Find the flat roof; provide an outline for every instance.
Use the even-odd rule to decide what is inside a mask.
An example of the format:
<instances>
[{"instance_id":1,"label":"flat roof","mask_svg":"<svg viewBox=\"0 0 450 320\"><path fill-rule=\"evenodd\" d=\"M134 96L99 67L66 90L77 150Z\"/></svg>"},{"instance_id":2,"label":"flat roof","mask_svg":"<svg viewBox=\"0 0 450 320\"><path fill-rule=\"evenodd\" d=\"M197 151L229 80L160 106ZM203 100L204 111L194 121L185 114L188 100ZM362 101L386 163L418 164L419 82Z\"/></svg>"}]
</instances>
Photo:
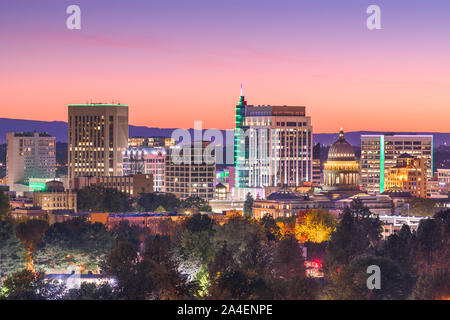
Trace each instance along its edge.
<instances>
[{"instance_id":1,"label":"flat roof","mask_svg":"<svg viewBox=\"0 0 450 320\"><path fill-rule=\"evenodd\" d=\"M93 103L91 104L70 104L67 106L72 107L107 107L118 107L116 106L124 107L128 107L128 105L118 104L107 104L97 103Z\"/></svg>"}]
</instances>

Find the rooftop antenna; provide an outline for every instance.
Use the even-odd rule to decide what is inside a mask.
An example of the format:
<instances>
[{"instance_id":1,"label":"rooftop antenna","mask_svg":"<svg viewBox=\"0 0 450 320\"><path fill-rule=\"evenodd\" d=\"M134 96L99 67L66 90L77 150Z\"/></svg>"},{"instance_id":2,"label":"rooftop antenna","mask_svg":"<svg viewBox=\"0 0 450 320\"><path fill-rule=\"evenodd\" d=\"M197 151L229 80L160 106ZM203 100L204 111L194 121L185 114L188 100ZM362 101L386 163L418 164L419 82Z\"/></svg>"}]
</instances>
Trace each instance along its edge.
<instances>
[{"instance_id":1,"label":"rooftop antenna","mask_svg":"<svg viewBox=\"0 0 450 320\"><path fill-rule=\"evenodd\" d=\"M243 85L241 82L241 85L240 96L243 96Z\"/></svg>"}]
</instances>

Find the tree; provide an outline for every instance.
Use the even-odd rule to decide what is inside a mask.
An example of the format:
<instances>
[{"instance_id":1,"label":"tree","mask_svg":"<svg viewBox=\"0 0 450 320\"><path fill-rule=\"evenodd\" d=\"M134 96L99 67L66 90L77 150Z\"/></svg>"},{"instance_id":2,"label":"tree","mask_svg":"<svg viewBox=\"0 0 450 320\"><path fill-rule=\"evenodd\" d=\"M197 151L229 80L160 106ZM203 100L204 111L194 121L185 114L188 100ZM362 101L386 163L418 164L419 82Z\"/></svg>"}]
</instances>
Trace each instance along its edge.
<instances>
[{"instance_id":1,"label":"tree","mask_svg":"<svg viewBox=\"0 0 450 320\"><path fill-rule=\"evenodd\" d=\"M181 203L179 199L173 194L142 193L138 199L138 205L146 211L151 212L155 212L158 207L162 206L165 210L169 211L173 211L180 206Z\"/></svg>"},{"instance_id":2,"label":"tree","mask_svg":"<svg viewBox=\"0 0 450 320\"><path fill-rule=\"evenodd\" d=\"M209 272L210 278L214 280L222 274L230 271L236 268L237 264L233 256L233 254L228 247L226 242L217 251L212 262L209 266Z\"/></svg>"},{"instance_id":3,"label":"tree","mask_svg":"<svg viewBox=\"0 0 450 320\"><path fill-rule=\"evenodd\" d=\"M178 262L181 272L187 275L189 280L194 281L201 281L202 278L204 282L208 270L207 266L212 260L214 256L214 248L212 244L212 237L215 231L213 221L206 215L200 214L196 214L184 220L184 229L180 230L181 234L177 242L177 247L173 249L174 257Z\"/></svg>"},{"instance_id":4,"label":"tree","mask_svg":"<svg viewBox=\"0 0 450 320\"><path fill-rule=\"evenodd\" d=\"M260 223L263 227L266 233L266 234L268 241L273 241L277 240L281 237L280 228L273 217L269 215L265 215L260 221Z\"/></svg>"},{"instance_id":5,"label":"tree","mask_svg":"<svg viewBox=\"0 0 450 320\"><path fill-rule=\"evenodd\" d=\"M77 191L77 206L79 210L97 211L120 212L126 212L131 210L133 201L129 195L116 189L110 188L104 188L100 186L95 185L86 187Z\"/></svg>"},{"instance_id":6,"label":"tree","mask_svg":"<svg viewBox=\"0 0 450 320\"><path fill-rule=\"evenodd\" d=\"M450 210L447 209L436 213L433 219L425 219L421 220L415 234L416 238L416 243L414 261L415 259L416 269L419 274L424 273L431 273L433 269L440 268L449 268L450 254Z\"/></svg>"},{"instance_id":7,"label":"tree","mask_svg":"<svg viewBox=\"0 0 450 320\"><path fill-rule=\"evenodd\" d=\"M295 235L297 239L301 242L305 242L307 241L319 243L322 242L327 241L331 238L331 234L335 229L337 224L337 220L327 211L321 209L317 210L310 210L304 215L298 218L297 222L295 226Z\"/></svg>"},{"instance_id":8,"label":"tree","mask_svg":"<svg viewBox=\"0 0 450 320\"><path fill-rule=\"evenodd\" d=\"M81 271L98 271L100 262L105 259L114 244L114 236L112 232L108 231L104 225L99 223L92 224L80 218L76 218L60 223L56 223L49 227L42 238L42 242L38 247L34 255L35 269L42 269L48 273L67 271L69 267L75 266L81 269Z\"/></svg>"},{"instance_id":9,"label":"tree","mask_svg":"<svg viewBox=\"0 0 450 320\"><path fill-rule=\"evenodd\" d=\"M253 202L254 200L250 192L246 195L246 199L244 203L244 208L243 210L244 216L251 217L252 217L252 212Z\"/></svg>"},{"instance_id":10,"label":"tree","mask_svg":"<svg viewBox=\"0 0 450 320\"><path fill-rule=\"evenodd\" d=\"M232 252L235 259L239 264L242 257L242 253L247 250L250 243L255 246L266 247L268 242L264 228L257 222L240 216L236 216L228 219L227 222L222 225L215 225L214 227L215 233L212 242L216 250L222 247L224 243L227 243L228 249Z\"/></svg>"},{"instance_id":11,"label":"tree","mask_svg":"<svg viewBox=\"0 0 450 320\"><path fill-rule=\"evenodd\" d=\"M296 277L305 278L306 276L305 271L305 267L304 263L303 252L296 238L292 236L291 237L281 240L276 244L274 249L272 266L273 270L273 274L277 277L283 279L288 280L292 279Z\"/></svg>"},{"instance_id":12,"label":"tree","mask_svg":"<svg viewBox=\"0 0 450 320\"><path fill-rule=\"evenodd\" d=\"M168 256L168 239L157 236L149 239L143 256L139 256L137 252L137 247L130 243L125 241L119 241L108 257L103 269L105 273L114 276L117 280L117 291L120 298L127 299L185 299L191 297L194 290L180 274Z\"/></svg>"},{"instance_id":13,"label":"tree","mask_svg":"<svg viewBox=\"0 0 450 320\"><path fill-rule=\"evenodd\" d=\"M35 273L29 270L23 269L25 270L18 271L14 273L5 280L2 291L7 300L52 300L60 298L63 294L65 290L65 286L51 280L45 279L45 274L42 272Z\"/></svg>"},{"instance_id":14,"label":"tree","mask_svg":"<svg viewBox=\"0 0 450 320\"><path fill-rule=\"evenodd\" d=\"M368 209L362 206L361 201L354 201L349 208L345 208L341 220L336 228L336 231L331 234L331 238L328 245L327 252L327 261L326 265L328 270L335 270L341 265L345 265L349 263L351 259L358 255L374 251L376 246L379 242L381 237L381 224L378 217L372 218Z\"/></svg>"},{"instance_id":15,"label":"tree","mask_svg":"<svg viewBox=\"0 0 450 320\"><path fill-rule=\"evenodd\" d=\"M435 269L430 274L426 273L421 275L418 279L410 298L417 300L450 300L450 271L447 269Z\"/></svg>"},{"instance_id":16,"label":"tree","mask_svg":"<svg viewBox=\"0 0 450 320\"><path fill-rule=\"evenodd\" d=\"M229 300L259 300L263 299L266 300L273 299L273 293L268 283L261 276L254 274L249 274L241 270L237 269L225 272L216 279L211 286L208 295L208 299Z\"/></svg>"},{"instance_id":17,"label":"tree","mask_svg":"<svg viewBox=\"0 0 450 320\"><path fill-rule=\"evenodd\" d=\"M324 298L328 299L349 300L388 300L405 299L408 295L408 285L403 273L399 265L391 259L383 257L379 257L371 255L362 255L356 257L347 265L341 267L339 272L332 275L329 279L329 283L324 292ZM377 265L380 269L380 289L369 289L367 283L368 279L371 275L367 271L369 266Z\"/></svg>"},{"instance_id":18,"label":"tree","mask_svg":"<svg viewBox=\"0 0 450 320\"><path fill-rule=\"evenodd\" d=\"M41 243L41 239L48 227L47 221L39 219L33 219L23 222L19 223L16 227L16 233L17 237L21 240L26 250L28 263L32 266L33 264L33 258L32 256L36 249Z\"/></svg>"},{"instance_id":19,"label":"tree","mask_svg":"<svg viewBox=\"0 0 450 320\"><path fill-rule=\"evenodd\" d=\"M0 285L3 278L9 276L16 271L24 268L26 263L26 254L25 249L21 241L17 238L14 226L11 222L5 221L0 221Z\"/></svg>"},{"instance_id":20,"label":"tree","mask_svg":"<svg viewBox=\"0 0 450 320\"><path fill-rule=\"evenodd\" d=\"M135 225L130 225L129 220L122 220L119 224L115 225L111 231L116 239L122 241L127 241L133 244L138 247L143 239L145 229L139 226Z\"/></svg>"},{"instance_id":21,"label":"tree","mask_svg":"<svg viewBox=\"0 0 450 320\"><path fill-rule=\"evenodd\" d=\"M71 289L64 295L63 300L116 300L119 298L117 293L115 292L113 286L112 288L110 284L106 283L97 284L93 283L81 283L80 288L78 289Z\"/></svg>"},{"instance_id":22,"label":"tree","mask_svg":"<svg viewBox=\"0 0 450 320\"><path fill-rule=\"evenodd\" d=\"M0 190L0 220L3 220L6 216L6 215L11 209L11 208L8 195L4 193L4 192Z\"/></svg>"},{"instance_id":23,"label":"tree","mask_svg":"<svg viewBox=\"0 0 450 320\"><path fill-rule=\"evenodd\" d=\"M404 272L410 277L414 276L414 268L415 261L414 257L415 245L415 238L411 232L409 226L405 224L402 227L400 231L395 234L390 235L382 244L380 250L382 255L391 259L397 262Z\"/></svg>"},{"instance_id":24,"label":"tree","mask_svg":"<svg viewBox=\"0 0 450 320\"><path fill-rule=\"evenodd\" d=\"M201 212L211 212L212 210L211 206L210 206L208 201L197 196L191 196L181 202L181 206L185 208L195 208L199 210Z\"/></svg>"}]
</instances>

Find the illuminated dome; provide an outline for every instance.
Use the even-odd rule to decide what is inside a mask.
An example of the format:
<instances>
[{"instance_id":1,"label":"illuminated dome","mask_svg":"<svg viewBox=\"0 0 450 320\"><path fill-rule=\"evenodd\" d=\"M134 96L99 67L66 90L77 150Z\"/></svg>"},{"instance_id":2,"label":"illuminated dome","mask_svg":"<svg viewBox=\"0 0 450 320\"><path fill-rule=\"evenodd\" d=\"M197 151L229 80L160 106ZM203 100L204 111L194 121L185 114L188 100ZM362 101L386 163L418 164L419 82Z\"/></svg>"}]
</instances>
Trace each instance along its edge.
<instances>
[{"instance_id":1,"label":"illuminated dome","mask_svg":"<svg viewBox=\"0 0 450 320\"><path fill-rule=\"evenodd\" d=\"M53 180L51 181L46 182L46 189L45 187L46 192L63 192L65 191L63 183L59 181Z\"/></svg>"},{"instance_id":2,"label":"illuminated dome","mask_svg":"<svg viewBox=\"0 0 450 320\"><path fill-rule=\"evenodd\" d=\"M331 161L354 161L355 159L355 155L354 151L352 147L345 139L343 130L341 129L339 133L339 137L337 141L333 143L329 150L328 155L328 160Z\"/></svg>"},{"instance_id":3,"label":"illuminated dome","mask_svg":"<svg viewBox=\"0 0 450 320\"><path fill-rule=\"evenodd\" d=\"M328 159L324 164L323 174L324 180L323 189L329 191L357 191L359 188L359 165L356 160L354 151L352 147L345 139L343 130L341 129L339 133L339 138L330 148L328 155Z\"/></svg>"}]
</instances>

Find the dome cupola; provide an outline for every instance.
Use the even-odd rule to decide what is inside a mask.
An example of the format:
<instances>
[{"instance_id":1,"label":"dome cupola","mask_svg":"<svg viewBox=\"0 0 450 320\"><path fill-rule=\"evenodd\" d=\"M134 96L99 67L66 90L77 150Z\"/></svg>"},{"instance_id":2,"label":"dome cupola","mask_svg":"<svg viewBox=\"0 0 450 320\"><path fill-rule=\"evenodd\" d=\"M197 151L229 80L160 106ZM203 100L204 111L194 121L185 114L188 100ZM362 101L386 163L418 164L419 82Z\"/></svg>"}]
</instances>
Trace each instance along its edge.
<instances>
[{"instance_id":1,"label":"dome cupola","mask_svg":"<svg viewBox=\"0 0 450 320\"><path fill-rule=\"evenodd\" d=\"M354 161L355 159L355 154L353 149L351 145L345 140L344 135L343 129L341 127L338 140L332 144L329 150L328 155L328 161Z\"/></svg>"}]
</instances>

